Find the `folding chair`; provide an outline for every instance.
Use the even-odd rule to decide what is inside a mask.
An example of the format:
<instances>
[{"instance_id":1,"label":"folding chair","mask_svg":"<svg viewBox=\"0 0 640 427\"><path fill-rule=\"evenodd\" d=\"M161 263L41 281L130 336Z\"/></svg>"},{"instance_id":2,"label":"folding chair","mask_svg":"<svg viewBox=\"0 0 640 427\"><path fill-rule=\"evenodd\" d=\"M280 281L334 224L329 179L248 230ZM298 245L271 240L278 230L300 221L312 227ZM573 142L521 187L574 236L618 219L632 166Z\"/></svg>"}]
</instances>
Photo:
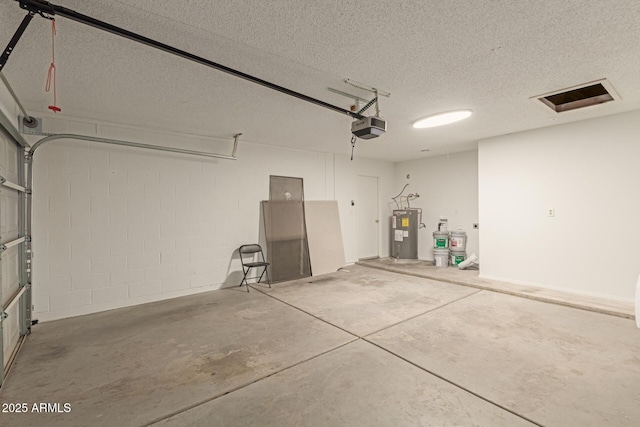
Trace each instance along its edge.
<instances>
[{"instance_id":1,"label":"folding chair","mask_svg":"<svg viewBox=\"0 0 640 427\"><path fill-rule=\"evenodd\" d=\"M259 278L257 283L259 283L266 272L266 276L270 289L271 285L268 270L270 263L266 262L261 246L257 244L250 244L248 245L242 245L239 249L240 258L242 265L244 276L239 287L246 283L247 291L249 293L249 284L247 280L247 275L252 268L258 268L263 267L264 269ZM256 259L256 254L259 254L260 258Z\"/></svg>"}]
</instances>

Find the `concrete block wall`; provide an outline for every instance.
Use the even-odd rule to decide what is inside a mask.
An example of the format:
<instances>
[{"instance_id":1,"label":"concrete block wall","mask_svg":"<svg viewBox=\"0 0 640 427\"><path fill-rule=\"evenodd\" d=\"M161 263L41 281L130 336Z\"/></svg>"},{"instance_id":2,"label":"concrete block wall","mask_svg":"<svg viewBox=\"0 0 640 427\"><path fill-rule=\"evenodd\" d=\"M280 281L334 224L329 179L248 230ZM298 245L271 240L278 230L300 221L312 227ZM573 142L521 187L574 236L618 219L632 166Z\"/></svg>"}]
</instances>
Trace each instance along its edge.
<instances>
[{"instance_id":1,"label":"concrete block wall","mask_svg":"<svg viewBox=\"0 0 640 427\"><path fill-rule=\"evenodd\" d=\"M306 200L338 200L347 262L355 262L355 243L349 230L355 229L355 216L350 205L358 173L380 175L382 200L391 197L394 165L388 162L359 159L350 163L347 156L277 148L240 140L237 161L197 157L71 140L54 141L38 149L34 159L33 210L33 276L34 318L42 321L83 314L237 285L241 278L241 267L235 251L240 245L259 241L260 227L260 201L269 198L269 175L303 177ZM76 119L45 116L44 127L45 132L76 133L205 151L230 153L232 141L166 133Z\"/></svg>"}]
</instances>

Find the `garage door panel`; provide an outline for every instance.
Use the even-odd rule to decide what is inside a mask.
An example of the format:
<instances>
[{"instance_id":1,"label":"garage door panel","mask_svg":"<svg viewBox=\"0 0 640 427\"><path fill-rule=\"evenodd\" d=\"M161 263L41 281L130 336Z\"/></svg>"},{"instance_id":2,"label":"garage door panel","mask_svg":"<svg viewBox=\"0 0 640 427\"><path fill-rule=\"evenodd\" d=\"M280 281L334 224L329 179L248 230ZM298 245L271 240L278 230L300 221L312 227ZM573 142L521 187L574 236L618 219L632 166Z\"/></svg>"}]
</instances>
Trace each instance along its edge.
<instances>
[{"instance_id":1,"label":"garage door panel","mask_svg":"<svg viewBox=\"0 0 640 427\"><path fill-rule=\"evenodd\" d=\"M4 187L0 191L0 240L5 243L18 238L20 233L19 228L19 207L20 199L18 191Z\"/></svg>"},{"instance_id":2,"label":"garage door panel","mask_svg":"<svg viewBox=\"0 0 640 427\"><path fill-rule=\"evenodd\" d=\"M6 173L4 169L7 162L6 160L7 156L6 152L8 148L9 144L13 144L10 139L8 135L0 129L0 175Z\"/></svg>"},{"instance_id":3,"label":"garage door panel","mask_svg":"<svg viewBox=\"0 0 640 427\"><path fill-rule=\"evenodd\" d=\"M15 142L11 141L7 135L0 131L0 175L2 176L7 180L15 183L19 182L18 169L19 147Z\"/></svg>"},{"instance_id":4,"label":"garage door panel","mask_svg":"<svg viewBox=\"0 0 640 427\"><path fill-rule=\"evenodd\" d=\"M17 183L19 179L18 174L18 167L19 149L18 145L9 138L4 132L0 132L0 174L9 181Z\"/></svg>"},{"instance_id":5,"label":"garage door panel","mask_svg":"<svg viewBox=\"0 0 640 427\"><path fill-rule=\"evenodd\" d=\"M23 147L18 144L11 135L16 135L18 131L9 124L4 124L15 122L7 117L4 111L0 111L2 122L0 129L0 176L2 180L0 187L0 242L2 246L0 253L0 310L0 368L0 387L11 361L11 357L17 348L22 336L29 332L29 325L30 287L22 288L26 291L20 295L20 299L15 299L21 289L21 282L26 285L28 276L26 272L26 258L22 255L28 240L24 232L28 229L24 221L29 219L25 216L25 203L29 201L25 191Z\"/></svg>"},{"instance_id":6,"label":"garage door panel","mask_svg":"<svg viewBox=\"0 0 640 427\"><path fill-rule=\"evenodd\" d=\"M19 252L21 245L17 245L9 248L2 253L0 264L0 270L2 286L2 305L7 305L11 298L19 289Z\"/></svg>"},{"instance_id":7,"label":"garage door panel","mask_svg":"<svg viewBox=\"0 0 640 427\"><path fill-rule=\"evenodd\" d=\"M3 320L2 324L3 332L2 336L3 342L3 360L4 364L3 369L7 367L10 361L11 356L17 345L20 337L19 304L14 304L7 312L7 318Z\"/></svg>"}]
</instances>

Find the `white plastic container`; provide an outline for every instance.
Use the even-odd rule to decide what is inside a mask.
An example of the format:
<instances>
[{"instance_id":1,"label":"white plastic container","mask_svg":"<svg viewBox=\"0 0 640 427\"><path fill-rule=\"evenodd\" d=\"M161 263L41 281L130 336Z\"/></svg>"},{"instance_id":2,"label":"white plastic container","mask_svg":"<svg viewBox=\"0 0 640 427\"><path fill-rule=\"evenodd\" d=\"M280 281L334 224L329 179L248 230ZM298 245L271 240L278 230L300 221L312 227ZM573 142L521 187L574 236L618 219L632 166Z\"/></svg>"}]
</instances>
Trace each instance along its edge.
<instances>
[{"instance_id":1,"label":"white plastic container","mask_svg":"<svg viewBox=\"0 0 640 427\"><path fill-rule=\"evenodd\" d=\"M434 249L434 252L435 266L439 268L442 267L448 267L449 263L449 250L447 249Z\"/></svg>"},{"instance_id":2,"label":"white plastic container","mask_svg":"<svg viewBox=\"0 0 640 427\"><path fill-rule=\"evenodd\" d=\"M459 230L451 231L450 240L450 246L451 250L455 250L464 251L466 250L466 246L467 236L465 231Z\"/></svg>"},{"instance_id":3,"label":"white plastic container","mask_svg":"<svg viewBox=\"0 0 640 427\"><path fill-rule=\"evenodd\" d=\"M463 251L455 250L451 250L450 255L450 262L451 266L457 266L466 259L466 253L463 249Z\"/></svg>"},{"instance_id":4,"label":"white plastic container","mask_svg":"<svg viewBox=\"0 0 640 427\"><path fill-rule=\"evenodd\" d=\"M458 264L458 268L462 270L478 262L478 256L474 253L472 253L466 260Z\"/></svg>"},{"instance_id":5,"label":"white plastic container","mask_svg":"<svg viewBox=\"0 0 640 427\"><path fill-rule=\"evenodd\" d=\"M449 233L447 232L446 232L437 231L433 232L433 245L434 249L448 249L449 247Z\"/></svg>"}]
</instances>

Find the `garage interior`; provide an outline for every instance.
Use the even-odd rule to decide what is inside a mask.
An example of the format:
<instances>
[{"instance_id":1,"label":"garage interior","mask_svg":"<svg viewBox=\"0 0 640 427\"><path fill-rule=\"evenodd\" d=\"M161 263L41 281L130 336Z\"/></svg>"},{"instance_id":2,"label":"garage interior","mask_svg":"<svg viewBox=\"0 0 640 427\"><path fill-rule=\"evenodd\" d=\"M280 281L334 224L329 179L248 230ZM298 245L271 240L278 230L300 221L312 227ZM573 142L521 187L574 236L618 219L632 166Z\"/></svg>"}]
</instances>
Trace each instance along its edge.
<instances>
[{"instance_id":1,"label":"garage interior","mask_svg":"<svg viewBox=\"0 0 640 427\"><path fill-rule=\"evenodd\" d=\"M0 4L0 43L3 47L0 90L0 323L2 366L0 370L0 425L550 425L635 425L640 416L640 323L637 319L640 281L640 201L633 190L640 179L640 86L637 82L640 4L634 1L544 1L533 4L410 2L232 2L124 0L109 2L6 0ZM441 266L436 233L448 222L448 232L464 232L468 267ZM265 249L272 283L253 277L245 287L239 247L257 242ZM444 126L421 128L420 119L458 110L471 113L464 120ZM413 210L421 215L410 237L397 213ZM397 251L397 243L411 243L412 256Z\"/></svg>"}]
</instances>

